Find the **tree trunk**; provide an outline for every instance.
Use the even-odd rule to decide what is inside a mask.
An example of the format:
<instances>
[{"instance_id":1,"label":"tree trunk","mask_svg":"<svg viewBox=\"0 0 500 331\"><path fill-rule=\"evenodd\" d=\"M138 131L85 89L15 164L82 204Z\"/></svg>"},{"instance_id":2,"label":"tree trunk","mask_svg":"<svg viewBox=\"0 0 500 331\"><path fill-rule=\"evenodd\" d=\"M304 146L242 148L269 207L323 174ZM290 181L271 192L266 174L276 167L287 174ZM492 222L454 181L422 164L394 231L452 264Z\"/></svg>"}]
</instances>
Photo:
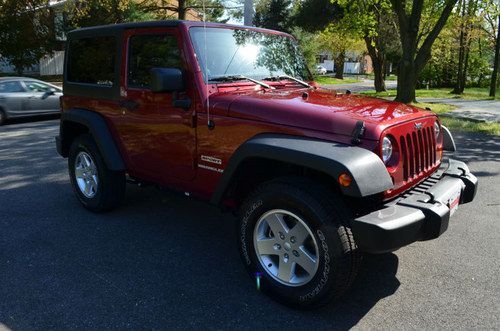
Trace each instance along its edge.
<instances>
[{"instance_id":1,"label":"tree trunk","mask_svg":"<svg viewBox=\"0 0 500 331\"><path fill-rule=\"evenodd\" d=\"M464 74L463 70L464 66L465 50L465 21L464 23L465 17L465 12L466 2L465 0L461 0L459 6L459 13L461 11L461 19L462 21L460 27L459 50L459 56L457 76L454 89L453 88L452 93L457 94L462 94L464 89L465 88L461 85L462 81L462 78Z\"/></svg>"},{"instance_id":2,"label":"tree trunk","mask_svg":"<svg viewBox=\"0 0 500 331\"><path fill-rule=\"evenodd\" d=\"M469 42L465 51L464 64L463 70L461 78L460 85L461 91L460 89L460 94L463 94L466 84L467 79L467 73L469 65L470 44L470 43Z\"/></svg>"},{"instance_id":3,"label":"tree trunk","mask_svg":"<svg viewBox=\"0 0 500 331\"><path fill-rule=\"evenodd\" d=\"M345 51L341 51L338 55L338 56L334 58L335 66L335 78L339 79L343 79L344 69L345 55Z\"/></svg>"},{"instance_id":4,"label":"tree trunk","mask_svg":"<svg viewBox=\"0 0 500 331\"><path fill-rule=\"evenodd\" d=\"M186 0L178 0L178 19L181 20L185 20L186 18Z\"/></svg>"},{"instance_id":5,"label":"tree trunk","mask_svg":"<svg viewBox=\"0 0 500 331\"><path fill-rule=\"evenodd\" d=\"M400 38L402 49L402 58L399 65L397 95L396 100L407 103L415 101L415 92L417 76L421 71L430 58L432 45L443 28L451 13L457 1L458 0L446 0L444 3L444 8L435 24L419 47L418 36L420 29L420 23L424 2L423 0L414 0L411 9L411 15L406 12L406 1L390 0L394 11L398 18L398 22L400 33Z\"/></svg>"},{"instance_id":6,"label":"tree trunk","mask_svg":"<svg viewBox=\"0 0 500 331\"><path fill-rule=\"evenodd\" d=\"M498 71L500 63L500 16L499 14L498 21L499 21L496 41L495 52L494 67L491 78L490 87L490 91L489 95L494 98L496 94L496 90Z\"/></svg>"},{"instance_id":7,"label":"tree trunk","mask_svg":"<svg viewBox=\"0 0 500 331\"><path fill-rule=\"evenodd\" d=\"M415 90L416 80L417 74L412 60L406 59L401 59L398 69L397 96L395 100L400 102L407 103L416 102L416 94Z\"/></svg>"},{"instance_id":8,"label":"tree trunk","mask_svg":"<svg viewBox=\"0 0 500 331\"><path fill-rule=\"evenodd\" d=\"M373 39L369 37L364 38L369 55L371 59L374 72L374 84L376 92L381 92L386 91L385 80L384 81L385 75L385 57L382 51L376 47L376 42L374 46L374 42Z\"/></svg>"},{"instance_id":9,"label":"tree trunk","mask_svg":"<svg viewBox=\"0 0 500 331\"><path fill-rule=\"evenodd\" d=\"M381 92L386 91L385 81L384 78L385 74L385 70L384 61L379 60L375 61L372 60L374 69L374 85L376 92ZM377 62L377 64L374 63Z\"/></svg>"},{"instance_id":10,"label":"tree trunk","mask_svg":"<svg viewBox=\"0 0 500 331\"><path fill-rule=\"evenodd\" d=\"M473 24L470 20L476 15L478 4L478 0L468 0L470 1L463 0L462 5L462 19L460 39L459 65L457 78L456 85L452 93L459 94L463 94L466 85L466 81L468 68L468 63L470 51L472 40L470 33L473 28Z\"/></svg>"}]
</instances>

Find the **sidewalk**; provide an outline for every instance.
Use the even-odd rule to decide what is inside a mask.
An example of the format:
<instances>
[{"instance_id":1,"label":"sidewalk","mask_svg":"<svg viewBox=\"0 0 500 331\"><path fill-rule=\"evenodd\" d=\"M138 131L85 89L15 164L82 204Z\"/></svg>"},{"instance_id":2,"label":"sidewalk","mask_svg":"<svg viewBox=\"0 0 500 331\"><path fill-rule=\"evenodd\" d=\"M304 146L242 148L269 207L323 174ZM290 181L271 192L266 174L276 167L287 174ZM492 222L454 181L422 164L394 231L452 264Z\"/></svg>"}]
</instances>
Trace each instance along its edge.
<instances>
[{"instance_id":1,"label":"sidewalk","mask_svg":"<svg viewBox=\"0 0 500 331\"><path fill-rule=\"evenodd\" d=\"M440 103L453 105L459 108L451 112L440 114L443 116L465 119L482 122L493 122L500 123L500 100L470 100L447 98L418 98L416 101L428 103Z\"/></svg>"}]
</instances>

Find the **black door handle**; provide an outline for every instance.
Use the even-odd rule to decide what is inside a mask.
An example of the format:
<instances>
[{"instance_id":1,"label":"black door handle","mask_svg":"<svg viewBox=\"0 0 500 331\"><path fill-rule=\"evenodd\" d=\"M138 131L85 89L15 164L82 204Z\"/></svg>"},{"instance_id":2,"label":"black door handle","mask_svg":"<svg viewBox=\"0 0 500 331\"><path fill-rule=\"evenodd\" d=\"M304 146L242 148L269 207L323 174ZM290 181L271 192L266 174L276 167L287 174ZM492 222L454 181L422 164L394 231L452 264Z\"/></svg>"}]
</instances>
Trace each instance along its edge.
<instances>
[{"instance_id":1,"label":"black door handle","mask_svg":"<svg viewBox=\"0 0 500 331\"><path fill-rule=\"evenodd\" d=\"M123 100L119 102L119 106L122 108L126 108L126 109L131 111L135 110L139 107L139 103L133 100Z\"/></svg>"}]
</instances>

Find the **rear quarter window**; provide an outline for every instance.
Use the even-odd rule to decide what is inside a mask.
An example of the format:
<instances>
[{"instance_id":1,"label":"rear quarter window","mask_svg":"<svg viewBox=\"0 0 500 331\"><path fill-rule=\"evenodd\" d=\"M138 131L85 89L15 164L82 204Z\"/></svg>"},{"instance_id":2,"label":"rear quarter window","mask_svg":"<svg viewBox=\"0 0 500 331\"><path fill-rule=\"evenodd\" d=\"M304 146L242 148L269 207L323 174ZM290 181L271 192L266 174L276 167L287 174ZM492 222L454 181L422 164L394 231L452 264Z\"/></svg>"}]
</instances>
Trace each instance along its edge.
<instances>
[{"instance_id":1,"label":"rear quarter window","mask_svg":"<svg viewBox=\"0 0 500 331\"><path fill-rule=\"evenodd\" d=\"M92 84L104 86L113 86L115 75L115 64L117 44L117 38L112 36L100 36L102 37L87 38L71 40L69 46L67 69L67 81L74 83Z\"/></svg>"},{"instance_id":2,"label":"rear quarter window","mask_svg":"<svg viewBox=\"0 0 500 331\"><path fill-rule=\"evenodd\" d=\"M0 93L11 93L24 92L24 90L20 83L16 81L12 81L14 82L6 82L0 83Z\"/></svg>"}]
</instances>

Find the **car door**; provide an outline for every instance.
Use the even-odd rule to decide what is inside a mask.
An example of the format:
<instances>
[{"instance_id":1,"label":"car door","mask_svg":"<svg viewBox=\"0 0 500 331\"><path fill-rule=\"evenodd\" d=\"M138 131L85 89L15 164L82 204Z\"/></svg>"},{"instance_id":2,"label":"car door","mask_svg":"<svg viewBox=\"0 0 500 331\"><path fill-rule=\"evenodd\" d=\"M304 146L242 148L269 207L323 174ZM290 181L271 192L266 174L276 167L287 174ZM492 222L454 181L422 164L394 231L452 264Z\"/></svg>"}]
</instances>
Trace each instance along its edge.
<instances>
[{"instance_id":1,"label":"car door","mask_svg":"<svg viewBox=\"0 0 500 331\"><path fill-rule=\"evenodd\" d=\"M154 93L149 89L150 73L151 68L178 68L185 71L186 67L181 58L180 38L176 29L162 28L160 29L137 29L127 31L124 35L124 43L123 54L127 54L127 58L123 66L125 72L122 83L122 113L117 126L121 138L134 172L140 177L168 184L173 182L191 180L195 175L196 139L193 117L194 113L194 106L187 109L173 107L174 93ZM192 88L187 84L187 90L178 94L186 97L193 93Z\"/></svg>"},{"instance_id":2,"label":"car door","mask_svg":"<svg viewBox=\"0 0 500 331\"><path fill-rule=\"evenodd\" d=\"M5 82L0 82L0 107L6 112L8 117L12 117L21 116L24 114L25 104L27 100L28 96L20 82L21 81L7 81Z\"/></svg>"},{"instance_id":3,"label":"car door","mask_svg":"<svg viewBox=\"0 0 500 331\"><path fill-rule=\"evenodd\" d=\"M52 86L39 81L27 80L23 82L28 93L28 98L26 106L26 111L35 114L39 114L50 113L59 111L59 99L61 95L61 90Z\"/></svg>"}]
</instances>

